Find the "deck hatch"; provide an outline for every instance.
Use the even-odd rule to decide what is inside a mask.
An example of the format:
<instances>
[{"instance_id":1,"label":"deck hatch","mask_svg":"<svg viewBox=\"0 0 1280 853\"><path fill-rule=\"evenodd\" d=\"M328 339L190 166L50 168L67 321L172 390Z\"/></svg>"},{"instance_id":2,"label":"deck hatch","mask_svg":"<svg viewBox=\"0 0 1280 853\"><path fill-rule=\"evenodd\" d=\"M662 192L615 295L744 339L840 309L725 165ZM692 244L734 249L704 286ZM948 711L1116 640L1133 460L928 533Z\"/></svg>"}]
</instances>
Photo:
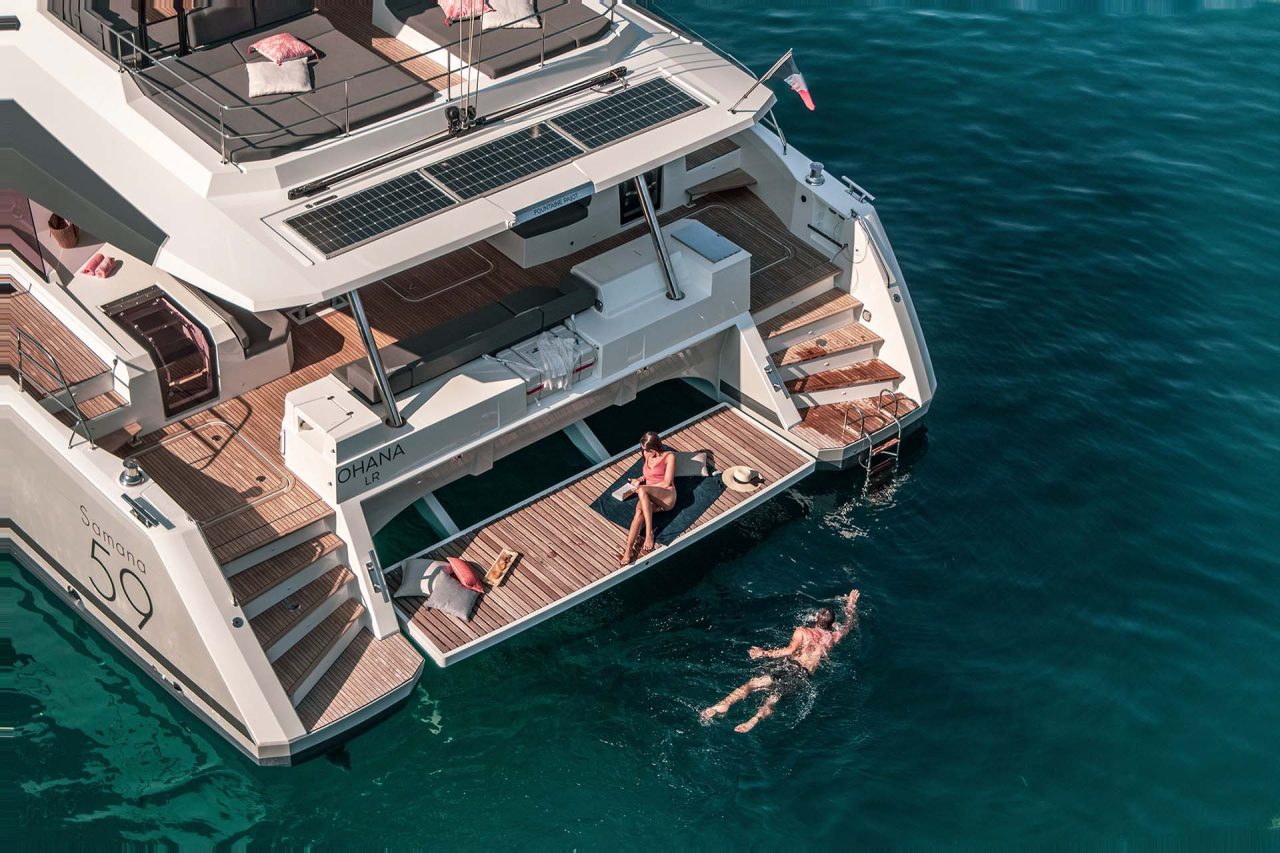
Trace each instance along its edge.
<instances>
[{"instance_id":1,"label":"deck hatch","mask_svg":"<svg viewBox=\"0 0 1280 853\"><path fill-rule=\"evenodd\" d=\"M425 171L460 198L466 200L501 188L566 162L585 152L545 123L540 123L506 135L425 167Z\"/></svg>"},{"instance_id":2,"label":"deck hatch","mask_svg":"<svg viewBox=\"0 0 1280 853\"><path fill-rule=\"evenodd\" d=\"M666 79L661 77L644 83L628 87L617 93L570 111L551 120L554 125L591 149L595 149L624 139L702 108L704 104Z\"/></svg>"},{"instance_id":3,"label":"deck hatch","mask_svg":"<svg viewBox=\"0 0 1280 853\"><path fill-rule=\"evenodd\" d=\"M420 172L414 171L389 180L325 205L287 219L285 223L319 251L328 257L414 223L454 204L453 199L425 178Z\"/></svg>"}]
</instances>

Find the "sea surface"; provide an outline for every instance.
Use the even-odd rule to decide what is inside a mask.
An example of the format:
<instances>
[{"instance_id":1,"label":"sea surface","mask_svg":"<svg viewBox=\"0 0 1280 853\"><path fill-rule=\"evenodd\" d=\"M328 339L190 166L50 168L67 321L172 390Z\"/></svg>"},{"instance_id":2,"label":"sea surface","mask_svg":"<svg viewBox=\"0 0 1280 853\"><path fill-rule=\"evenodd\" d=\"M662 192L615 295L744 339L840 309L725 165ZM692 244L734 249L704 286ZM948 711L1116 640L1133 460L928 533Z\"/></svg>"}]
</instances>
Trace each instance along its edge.
<instances>
[{"instance_id":1,"label":"sea surface","mask_svg":"<svg viewBox=\"0 0 1280 853\"><path fill-rule=\"evenodd\" d=\"M429 667L409 705L331 758L284 770L252 767L9 562L0 584L6 657L5 828L21 846L147 841L277 843L290 846L584 849L887 848L1236 849L1280 849L1280 191L1280 5L1215 3L743 3L682 1L668 8L758 71L791 46L819 107L810 114L781 86L778 116L793 145L871 190L911 288L940 383L925 442L892 483L863 496L856 472L818 474L726 531L594 601L446 672ZM781 643L799 618L856 586L864 596L859 630L801 695L749 736L698 723L697 712L749 674L748 646ZM406 515L378 539L386 557L423 545L424 525ZM456 496L481 513L492 492Z\"/></svg>"}]
</instances>

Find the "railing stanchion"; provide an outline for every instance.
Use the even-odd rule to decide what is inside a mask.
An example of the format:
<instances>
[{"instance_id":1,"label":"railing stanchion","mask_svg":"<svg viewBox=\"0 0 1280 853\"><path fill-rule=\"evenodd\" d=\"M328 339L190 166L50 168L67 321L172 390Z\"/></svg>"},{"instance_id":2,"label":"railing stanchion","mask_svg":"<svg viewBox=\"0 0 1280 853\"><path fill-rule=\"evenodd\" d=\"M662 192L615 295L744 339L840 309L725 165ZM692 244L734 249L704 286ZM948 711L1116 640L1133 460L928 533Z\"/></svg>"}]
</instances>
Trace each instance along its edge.
<instances>
[{"instance_id":1,"label":"railing stanchion","mask_svg":"<svg viewBox=\"0 0 1280 853\"><path fill-rule=\"evenodd\" d=\"M350 132L349 109L349 79L344 81L344 121L345 135L349 136Z\"/></svg>"},{"instance_id":2,"label":"railing stanchion","mask_svg":"<svg viewBox=\"0 0 1280 853\"><path fill-rule=\"evenodd\" d=\"M218 103L219 127L220 147L221 159L224 164L228 161L225 127L224 105Z\"/></svg>"}]
</instances>

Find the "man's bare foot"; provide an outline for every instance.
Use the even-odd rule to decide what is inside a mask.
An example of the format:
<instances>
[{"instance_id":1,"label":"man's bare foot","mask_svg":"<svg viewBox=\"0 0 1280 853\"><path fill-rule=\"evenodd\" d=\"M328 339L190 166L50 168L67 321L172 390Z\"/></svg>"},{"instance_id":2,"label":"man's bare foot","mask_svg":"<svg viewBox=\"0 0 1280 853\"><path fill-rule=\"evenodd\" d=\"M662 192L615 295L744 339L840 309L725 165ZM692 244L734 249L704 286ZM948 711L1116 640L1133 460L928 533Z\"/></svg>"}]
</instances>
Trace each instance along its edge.
<instances>
[{"instance_id":1,"label":"man's bare foot","mask_svg":"<svg viewBox=\"0 0 1280 853\"><path fill-rule=\"evenodd\" d=\"M712 722L717 716L722 716L728 712L729 706L722 702L704 709L700 714L700 719L705 723Z\"/></svg>"},{"instance_id":2,"label":"man's bare foot","mask_svg":"<svg viewBox=\"0 0 1280 853\"><path fill-rule=\"evenodd\" d=\"M753 717L735 727L735 732L742 733L748 733L754 728L759 721L759 716L753 716Z\"/></svg>"}]
</instances>

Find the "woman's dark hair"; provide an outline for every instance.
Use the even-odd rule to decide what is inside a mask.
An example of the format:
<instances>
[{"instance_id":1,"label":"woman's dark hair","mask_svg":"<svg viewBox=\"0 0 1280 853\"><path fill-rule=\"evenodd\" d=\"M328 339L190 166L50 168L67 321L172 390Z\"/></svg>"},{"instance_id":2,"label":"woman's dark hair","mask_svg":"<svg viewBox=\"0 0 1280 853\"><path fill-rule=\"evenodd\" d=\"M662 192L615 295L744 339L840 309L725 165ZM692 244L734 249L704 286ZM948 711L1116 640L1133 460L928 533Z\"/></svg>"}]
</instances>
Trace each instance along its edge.
<instances>
[{"instance_id":1,"label":"woman's dark hair","mask_svg":"<svg viewBox=\"0 0 1280 853\"><path fill-rule=\"evenodd\" d=\"M648 451L661 452L665 449L658 433L651 431L644 433L640 440L640 444L642 451Z\"/></svg>"},{"instance_id":2,"label":"woman's dark hair","mask_svg":"<svg viewBox=\"0 0 1280 853\"><path fill-rule=\"evenodd\" d=\"M830 629L834 623L834 616L831 610L827 608L822 608L816 612L815 620L817 627L824 629Z\"/></svg>"}]
</instances>

